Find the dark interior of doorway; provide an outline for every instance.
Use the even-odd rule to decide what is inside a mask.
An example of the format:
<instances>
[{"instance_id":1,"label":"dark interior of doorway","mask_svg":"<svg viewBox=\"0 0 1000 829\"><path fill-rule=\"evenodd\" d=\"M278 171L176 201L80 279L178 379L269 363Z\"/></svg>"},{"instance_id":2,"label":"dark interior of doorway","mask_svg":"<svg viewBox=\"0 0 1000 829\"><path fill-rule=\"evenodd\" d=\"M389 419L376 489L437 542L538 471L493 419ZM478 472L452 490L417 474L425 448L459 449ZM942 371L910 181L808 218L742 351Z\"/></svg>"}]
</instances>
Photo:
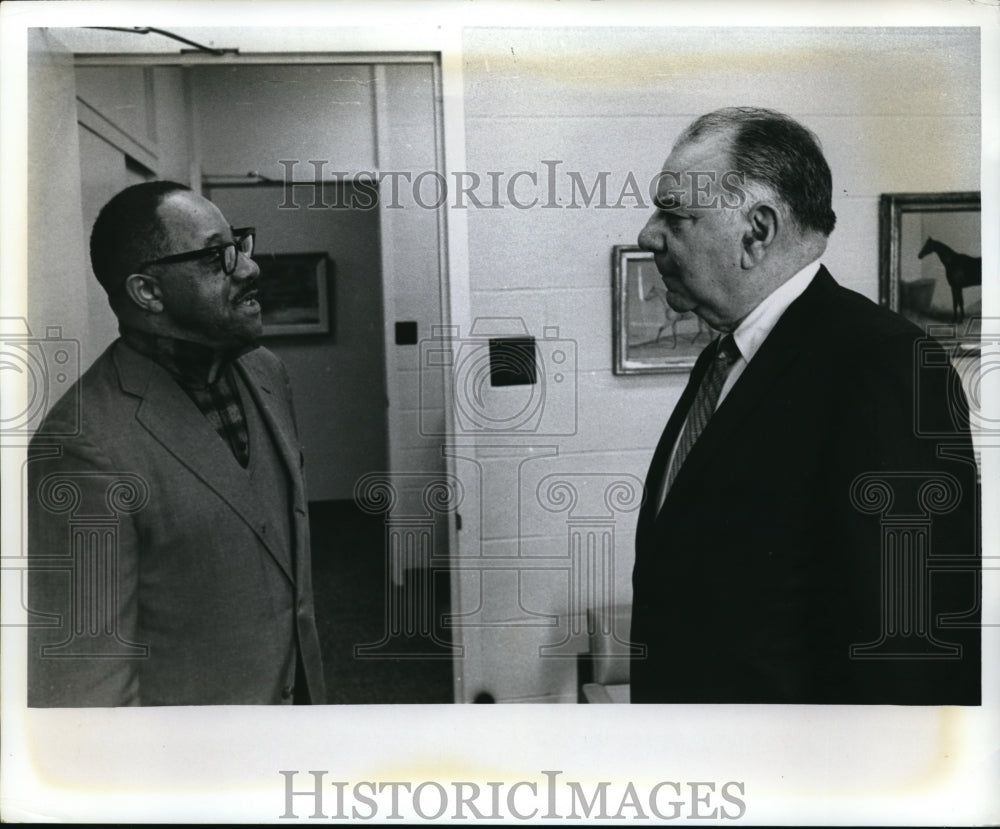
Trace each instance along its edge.
<instances>
[{"instance_id":1,"label":"dark interior of doorway","mask_svg":"<svg viewBox=\"0 0 1000 829\"><path fill-rule=\"evenodd\" d=\"M328 704L364 704L453 703L450 633L441 624L449 609L448 571L434 571L429 579L414 571L406 571L407 585L393 586L387 569L385 516L363 512L351 500L311 502L310 515L316 617L323 654ZM388 605L395 603L396 607L405 606L410 616L432 619L429 631L415 625L415 633L394 633ZM416 579L428 583L428 590L407 590ZM414 606L414 602L427 602L425 607Z\"/></svg>"}]
</instances>

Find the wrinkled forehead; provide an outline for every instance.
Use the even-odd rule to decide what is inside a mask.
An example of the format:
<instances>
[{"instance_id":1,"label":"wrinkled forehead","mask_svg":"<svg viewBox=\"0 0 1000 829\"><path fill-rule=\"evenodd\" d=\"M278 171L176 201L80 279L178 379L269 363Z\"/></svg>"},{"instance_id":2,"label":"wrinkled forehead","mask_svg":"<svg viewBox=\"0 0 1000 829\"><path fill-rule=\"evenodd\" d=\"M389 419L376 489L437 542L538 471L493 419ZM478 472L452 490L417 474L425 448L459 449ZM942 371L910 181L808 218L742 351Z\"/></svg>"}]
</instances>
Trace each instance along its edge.
<instances>
[{"instance_id":1,"label":"wrinkled forehead","mask_svg":"<svg viewBox=\"0 0 1000 829\"><path fill-rule=\"evenodd\" d=\"M187 191L177 191L164 198L157 211L157 215L169 246L177 251L192 250L231 240L231 230L229 224L217 206L200 195Z\"/></svg>"}]
</instances>

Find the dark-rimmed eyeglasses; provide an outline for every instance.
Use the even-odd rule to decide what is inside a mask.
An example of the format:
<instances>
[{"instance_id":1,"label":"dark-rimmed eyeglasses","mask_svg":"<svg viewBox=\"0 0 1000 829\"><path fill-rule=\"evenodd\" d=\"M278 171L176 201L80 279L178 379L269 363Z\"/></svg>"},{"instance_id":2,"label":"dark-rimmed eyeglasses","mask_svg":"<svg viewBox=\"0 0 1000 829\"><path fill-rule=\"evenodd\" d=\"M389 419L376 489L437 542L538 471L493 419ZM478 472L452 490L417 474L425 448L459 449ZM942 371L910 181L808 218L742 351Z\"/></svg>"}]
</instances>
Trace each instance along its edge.
<instances>
[{"instance_id":1,"label":"dark-rimmed eyeglasses","mask_svg":"<svg viewBox=\"0 0 1000 829\"><path fill-rule=\"evenodd\" d=\"M201 249L174 254L145 262L138 267L140 271L151 265L166 264L207 258L211 255L218 257L224 272L227 276L232 275L237 267L238 257L241 253L248 258L252 256L255 238L255 228L251 227L232 228L233 242L221 244Z\"/></svg>"}]
</instances>

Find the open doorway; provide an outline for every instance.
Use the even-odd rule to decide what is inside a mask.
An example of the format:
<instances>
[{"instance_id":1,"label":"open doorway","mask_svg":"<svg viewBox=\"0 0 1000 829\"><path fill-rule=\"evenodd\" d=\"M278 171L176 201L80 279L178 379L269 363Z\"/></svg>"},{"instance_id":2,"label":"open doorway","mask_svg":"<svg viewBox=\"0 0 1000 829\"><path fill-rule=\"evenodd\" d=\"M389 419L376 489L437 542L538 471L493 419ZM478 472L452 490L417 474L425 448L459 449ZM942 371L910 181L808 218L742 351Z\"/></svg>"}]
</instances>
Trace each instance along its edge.
<instances>
[{"instance_id":1,"label":"open doorway","mask_svg":"<svg viewBox=\"0 0 1000 829\"><path fill-rule=\"evenodd\" d=\"M367 209L282 209L285 187L279 182L215 186L207 176L203 192L234 224L256 227L255 259L261 269L265 326L264 345L283 359L294 393L300 438L305 449L310 502L353 501L356 482L366 475L387 469L387 406L384 345L382 331L383 307L377 206ZM313 298L324 325L268 324L269 317L277 316L280 297L276 295L275 282L324 282ZM327 200L324 204L352 204L354 185L349 182L335 186L342 201ZM277 268L299 256L307 273L294 273Z\"/></svg>"},{"instance_id":2,"label":"open doorway","mask_svg":"<svg viewBox=\"0 0 1000 829\"><path fill-rule=\"evenodd\" d=\"M367 209L340 211L328 206L339 199L313 197L330 185L344 193L385 171L413 175L442 169L439 66L436 56L310 56L306 59L242 56L220 65L201 55L96 54L74 48L72 33L58 32L74 59L66 79L75 110L68 116L64 98L52 119L72 120L74 153L78 152L80 253L97 210L112 193L141 178L174 179L203 192L234 222L258 226L258 252L267 255L322 255L325 261L327 329L267 338L263 343L282 358L289 371L306 458L310 508L316 510L319 545L366 569L314 567L336 584L329 635L351 650L328 674L332 702L451 702L451 649L443 647L437 622L447 607L449 585L429 559L448 559L448 515L430 513L420 525L420 549L400 552L393 510L411 516L429 482L445 474L442 428L424 429L429 418L444 418L442 367L421 365L419 343L445 322L444 226L440 208L430 208L402 192L388 204L379 195ZM92 286L79 336L91 343L83 352L92 359L115 337L114 321ZM358 597L381 629L352 630L343 617L345 602ZM335 693L353 661L373 680L354 683L351 693ZM34 298L37 319L60 318L45 289ZM391 503L372 502L373 482L382 481L395 493ZM421 620L417 627L397 625L394 613L404 612ZM94 281L85 265L75 278L78 290ZM351 527L348 513L361 502L361 520ZM32 117L32 129L44 129L46 117ZM420 672L421 661L434 665L434 676ZM412 699L399 698L398 689L410 687ZM324 586L315 579L318 609ZM397 692L381 699L379 685ZM420 639L433 643L431 649L413 644Z\"/></svg>"}]
</instances>

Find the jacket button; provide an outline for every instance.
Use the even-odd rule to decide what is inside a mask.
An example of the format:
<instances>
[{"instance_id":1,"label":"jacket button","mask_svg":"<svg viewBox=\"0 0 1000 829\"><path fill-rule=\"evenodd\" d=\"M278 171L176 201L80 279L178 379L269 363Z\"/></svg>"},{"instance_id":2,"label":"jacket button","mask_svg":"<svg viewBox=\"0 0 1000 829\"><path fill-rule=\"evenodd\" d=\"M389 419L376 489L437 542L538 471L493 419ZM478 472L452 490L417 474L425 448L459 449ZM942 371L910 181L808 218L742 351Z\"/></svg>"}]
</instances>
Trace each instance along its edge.
<instances>
[{"instance_id":1,"label":"jacket button","mask_svg":"<svg viewBox=\"0 0 1000 829\"><path fill-rule=\"evenodd\" d=\"M282 699L290 699L294 692L294 687L290 685L284 687L281 692Z\"/></svg>"}]
</instances>

